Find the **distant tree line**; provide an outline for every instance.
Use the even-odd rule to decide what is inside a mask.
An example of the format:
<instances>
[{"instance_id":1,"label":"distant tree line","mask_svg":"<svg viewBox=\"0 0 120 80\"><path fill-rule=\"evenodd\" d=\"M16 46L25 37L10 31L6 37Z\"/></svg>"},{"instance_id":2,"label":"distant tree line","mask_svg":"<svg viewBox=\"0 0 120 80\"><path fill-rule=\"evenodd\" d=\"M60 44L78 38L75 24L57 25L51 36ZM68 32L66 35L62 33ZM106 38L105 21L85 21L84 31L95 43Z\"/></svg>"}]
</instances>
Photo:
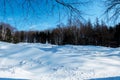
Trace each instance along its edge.
<instances>
[{"instance_id":1,"label":"distant tree line","mask_svg":"<svg viewBox=\"0 0 120 80\"><path fill-rule=\"evenodd\" d=\"M84 23L79 22L79 26L75 24L71 25L57 25L57 28L51 29L53 30L36 31L19 31L14 28L8 24L4 23L0 23L0 41L3 41L15 43L23 42L34 43L46 43L46 42L51 44L60 45L72 44L75 45L94 45L101 46L116 47L120 47L120 23L112 27L108 26L107 26L102 20L100 24L97 18L96 21L93 26L90 20L88 22Z\"/></svg>"}]
</instances>

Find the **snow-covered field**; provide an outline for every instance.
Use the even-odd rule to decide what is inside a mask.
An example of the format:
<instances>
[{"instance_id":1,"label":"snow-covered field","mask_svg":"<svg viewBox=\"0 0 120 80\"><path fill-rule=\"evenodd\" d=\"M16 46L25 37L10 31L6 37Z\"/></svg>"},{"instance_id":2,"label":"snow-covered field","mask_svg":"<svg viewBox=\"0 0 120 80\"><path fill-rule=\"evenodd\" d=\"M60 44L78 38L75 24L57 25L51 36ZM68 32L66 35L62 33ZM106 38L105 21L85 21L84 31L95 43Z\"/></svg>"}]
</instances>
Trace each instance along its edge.
<instances>
[{"instance_id":1,"label":"snow-covered field","mask_svg":"<svg viewBox=\"0 0 120 80\"><path fill-rule=\"evenodd\" d=\"M98 78L98 80L102 80L103 79L108 78L112 80L112 77L114 77L114 80L120 80L120 48L111 48L96 46L77 46L69 45L61 46L46 44L40 44L34 43L36 44L24 43L14 44L2 42L0 42L0 79L7 80L7 77L9 80L16 79L21 79L40 80L84 80L88 79L92 80L93 79Z\"/></svg>"}]
</instances>

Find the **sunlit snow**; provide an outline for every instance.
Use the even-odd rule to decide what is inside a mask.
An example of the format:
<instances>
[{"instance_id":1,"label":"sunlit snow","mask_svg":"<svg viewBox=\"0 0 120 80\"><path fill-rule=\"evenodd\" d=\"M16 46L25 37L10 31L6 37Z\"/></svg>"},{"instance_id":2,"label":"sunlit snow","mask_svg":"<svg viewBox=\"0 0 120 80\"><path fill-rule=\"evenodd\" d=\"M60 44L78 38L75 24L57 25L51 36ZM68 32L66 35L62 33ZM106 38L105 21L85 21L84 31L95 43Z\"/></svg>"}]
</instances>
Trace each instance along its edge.
<instances>
[{"instance_id":1,"label":"sunlit snow","mask_svg":"<svg viewBox=\"0 0 120 80\"><path fill-rule=\"evenodd\" d=\"M48 44L32 43L24 43L14 44L10 43L0 42L0 78L4 80L6 80L5 78L13 78L9 80L16 79L21 79L40 80L76 80L95 79L100 78L97 80L101 80L101 78L112 77L116 77L116 80L120 75L120 48L112 48L96 46L76 46L70 45L60 46Z\"/></svg>"}]
</instances>

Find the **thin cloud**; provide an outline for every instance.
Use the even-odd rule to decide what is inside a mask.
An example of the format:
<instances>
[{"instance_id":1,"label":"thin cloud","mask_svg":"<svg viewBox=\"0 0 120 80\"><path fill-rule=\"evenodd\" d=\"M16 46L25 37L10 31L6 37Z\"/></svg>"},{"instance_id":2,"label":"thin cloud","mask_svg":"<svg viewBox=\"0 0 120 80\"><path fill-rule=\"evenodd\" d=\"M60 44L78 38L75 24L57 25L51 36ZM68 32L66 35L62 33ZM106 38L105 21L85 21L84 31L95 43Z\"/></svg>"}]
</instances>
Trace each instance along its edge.
<instances>
[{"instance_id":1,"label":"thin cloud","mask_svg":"<svg viewBox=\"0 0 120 80\"><path fill-rule=\"evenodd\" d=\"M52 27L52 25L48 23L41 23L39 24L34 24L30 26L32 27L29 27L29 30L43 30L48 29Z\"/></svg>"},{"instance_id":2,"label":"thin cloud","mask_svg":"<svg viewBox=\"0 0 120 80\"><path fill-rule=\"evenodd\" d=\"M9 18L11 17L7 18L8 21L13 21L13 18Z\"/></svg>"}]
</instances>

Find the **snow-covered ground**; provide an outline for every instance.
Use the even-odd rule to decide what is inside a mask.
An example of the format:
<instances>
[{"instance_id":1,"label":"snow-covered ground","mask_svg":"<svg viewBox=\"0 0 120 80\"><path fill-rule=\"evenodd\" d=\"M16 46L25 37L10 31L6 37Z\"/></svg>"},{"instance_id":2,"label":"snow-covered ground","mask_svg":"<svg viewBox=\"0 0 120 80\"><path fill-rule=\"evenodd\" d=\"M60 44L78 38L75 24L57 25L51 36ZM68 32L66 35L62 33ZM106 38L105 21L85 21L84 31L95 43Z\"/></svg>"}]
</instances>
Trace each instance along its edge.
<instances>
[{"instance_id":1,"label":"snow-covered ground","mask_svg":"<svg viewBox=\"0 0 120 80\"><path fill-rule=\"evenodd\" d=\"M61 46L46 44L40 44L34 43L36 44L24 43L14 44L10 43L0 42L0 78L6 80L7 80L8 77L10 80L15 79L21 79L40 80L80 80L93 79L98 78L98 80L100 80L103 78L111 77L115 77L115 79L114 80L120 79L120 48L111 48L96 46L77 46L69 45Z\"/></svg>"}]
</instances>

